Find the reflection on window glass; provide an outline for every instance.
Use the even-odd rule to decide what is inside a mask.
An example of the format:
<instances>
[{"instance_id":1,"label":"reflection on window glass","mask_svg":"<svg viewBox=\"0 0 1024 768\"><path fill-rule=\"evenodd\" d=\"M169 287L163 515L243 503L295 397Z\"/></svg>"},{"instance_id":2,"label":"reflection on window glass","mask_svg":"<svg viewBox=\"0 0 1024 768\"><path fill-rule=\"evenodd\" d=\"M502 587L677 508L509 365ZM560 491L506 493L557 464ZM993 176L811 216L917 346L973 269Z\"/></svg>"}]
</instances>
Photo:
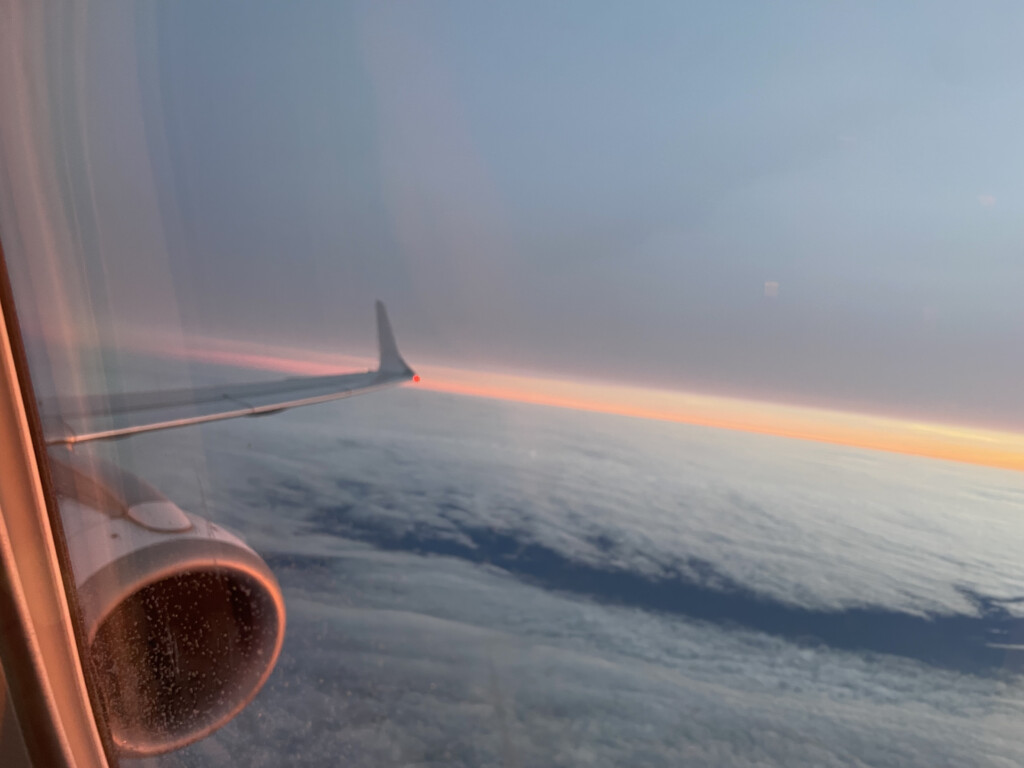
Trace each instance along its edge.
<instances>
[{"instance_id":1,"label":"reflection on window glass","mask_svg":"<svg viewBox=\"0 0 1024 768\"><path fill-rule=\"evenodd\" d=\"M1020 212L1024 205L1019 30L1024 11L1014 6L810 4L572 3L499 7L470 3L138 3L41 10L27 2L10 4L0 79L0 228L29 354L103 717L125 765L860 765L1024 765L1021 712L1024 701L1024 446Z\"/></svg>"}]
</instances>

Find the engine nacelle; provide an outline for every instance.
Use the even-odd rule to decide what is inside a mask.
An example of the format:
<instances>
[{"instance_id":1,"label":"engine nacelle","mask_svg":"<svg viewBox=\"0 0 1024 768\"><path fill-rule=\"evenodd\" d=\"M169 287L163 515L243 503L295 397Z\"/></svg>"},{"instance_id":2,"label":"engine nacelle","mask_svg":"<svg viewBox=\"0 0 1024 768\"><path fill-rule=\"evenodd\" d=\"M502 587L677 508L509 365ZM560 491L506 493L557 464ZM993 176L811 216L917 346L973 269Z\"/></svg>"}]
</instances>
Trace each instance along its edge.
<instances>
[{"instance_id":1,"label":"engine nacelle","mask_svg":"<svg viewBox=\"0 0 1024 768\"><path fill-rule=\"evenodd\" d=\"M52 458L51 465L86 629L89 652L114 741L126 756L148 756L174 750L202 738L228 722L252 700L271 673L282 647L285 627L285 607L280 587L266 564L249 546L224 529L183 511L144 482L94 459L59 451Z\"/></svg>"}]
</instances>

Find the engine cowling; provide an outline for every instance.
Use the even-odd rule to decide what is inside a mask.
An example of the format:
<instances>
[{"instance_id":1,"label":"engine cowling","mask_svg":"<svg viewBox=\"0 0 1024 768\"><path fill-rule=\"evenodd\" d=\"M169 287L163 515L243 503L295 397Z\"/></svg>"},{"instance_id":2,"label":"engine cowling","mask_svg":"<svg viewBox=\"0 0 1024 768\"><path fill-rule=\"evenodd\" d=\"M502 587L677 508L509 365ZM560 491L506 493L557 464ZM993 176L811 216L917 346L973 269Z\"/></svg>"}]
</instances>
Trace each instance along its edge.
<instances>
[{"instance_id":1,"label":"engine cowling","mask_svg":"<svg viewBox=\"0 0 1024 768\"><path fill-rule=\"evenodd\" d=\"M147 756L175 750L202 738L228 722L252 700L271 673L281 650L285 627L285 609L281 589L266 563L238 537L218 526L182 510L144 482L94 458L61 452L50 461L86 630L89 651L113 739L124 755Z\"/></svg>"}]
</instances>

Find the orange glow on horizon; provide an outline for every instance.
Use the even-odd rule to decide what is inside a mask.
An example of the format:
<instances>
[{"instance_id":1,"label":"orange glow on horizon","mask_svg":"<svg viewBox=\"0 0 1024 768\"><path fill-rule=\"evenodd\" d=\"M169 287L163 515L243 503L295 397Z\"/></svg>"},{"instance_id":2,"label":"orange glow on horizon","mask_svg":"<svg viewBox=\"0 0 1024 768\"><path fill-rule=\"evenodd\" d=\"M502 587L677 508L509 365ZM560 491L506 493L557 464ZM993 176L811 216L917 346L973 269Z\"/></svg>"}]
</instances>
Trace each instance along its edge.
<instances>
[{"instance_id":1,"label":"orange glow on horizon","mask_svg":"<svg viewBox=\"0 0 1024 768\"><path fill-rule=\"evenodd\" d=\"M877 416L648 388L470 370L445 366L417 365L415 380L424 389L437 392L704 426L849 446L1024 471L1024 435L967 427L917 422ZM150 333L139 347L151 355L156 348L163 356L297 375L328 375L350 370L371 370L377 362L373 359L218 339L192 339L188 342L154 344Z\"/></svg>"},{"instance_id":2,"label":"orange glow on horizon","mask_svg":"<svg viewBox=\"0 0 1024 768\"><path fill-rule=\"evenodd\" d=\"M483 374L488 379L498 380L497 384L475 383L446 379L434 374L426 388L434 391L665 421L835 444L1024 471L1024 435L911 422L882 417L702 395L610 385L606 386L541 379L528 380L534 387L500 386L505 375ZM569 395L569 389L579 389L577 396ZM466 377L482 375L466 371Z\"/></svg>"}]
</instances>

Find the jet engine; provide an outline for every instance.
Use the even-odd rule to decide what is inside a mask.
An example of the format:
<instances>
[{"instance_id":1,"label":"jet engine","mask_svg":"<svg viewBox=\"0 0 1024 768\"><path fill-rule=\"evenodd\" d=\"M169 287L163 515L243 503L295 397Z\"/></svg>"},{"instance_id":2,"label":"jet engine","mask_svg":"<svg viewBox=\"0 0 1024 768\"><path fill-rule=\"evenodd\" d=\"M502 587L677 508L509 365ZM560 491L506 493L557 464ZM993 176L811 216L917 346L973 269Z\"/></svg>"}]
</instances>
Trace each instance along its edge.
<instances>
[{"instance_id":1,"label":"jet engine","mask_svg":"<svg viewBox=\"0 0 1024 768\"><path fill-rule=\"evenodd\" d=\"M51 474L59 502L92 664L113 739L125 756L149 756L174 750L202 738L228 722L251 701L271 673L281 649L285 628L285 607L280 587L265 562L237 536L197 516L188 514L143 481L95 458L59 448L51 449Z\"/></svg>"}]
</instances>

